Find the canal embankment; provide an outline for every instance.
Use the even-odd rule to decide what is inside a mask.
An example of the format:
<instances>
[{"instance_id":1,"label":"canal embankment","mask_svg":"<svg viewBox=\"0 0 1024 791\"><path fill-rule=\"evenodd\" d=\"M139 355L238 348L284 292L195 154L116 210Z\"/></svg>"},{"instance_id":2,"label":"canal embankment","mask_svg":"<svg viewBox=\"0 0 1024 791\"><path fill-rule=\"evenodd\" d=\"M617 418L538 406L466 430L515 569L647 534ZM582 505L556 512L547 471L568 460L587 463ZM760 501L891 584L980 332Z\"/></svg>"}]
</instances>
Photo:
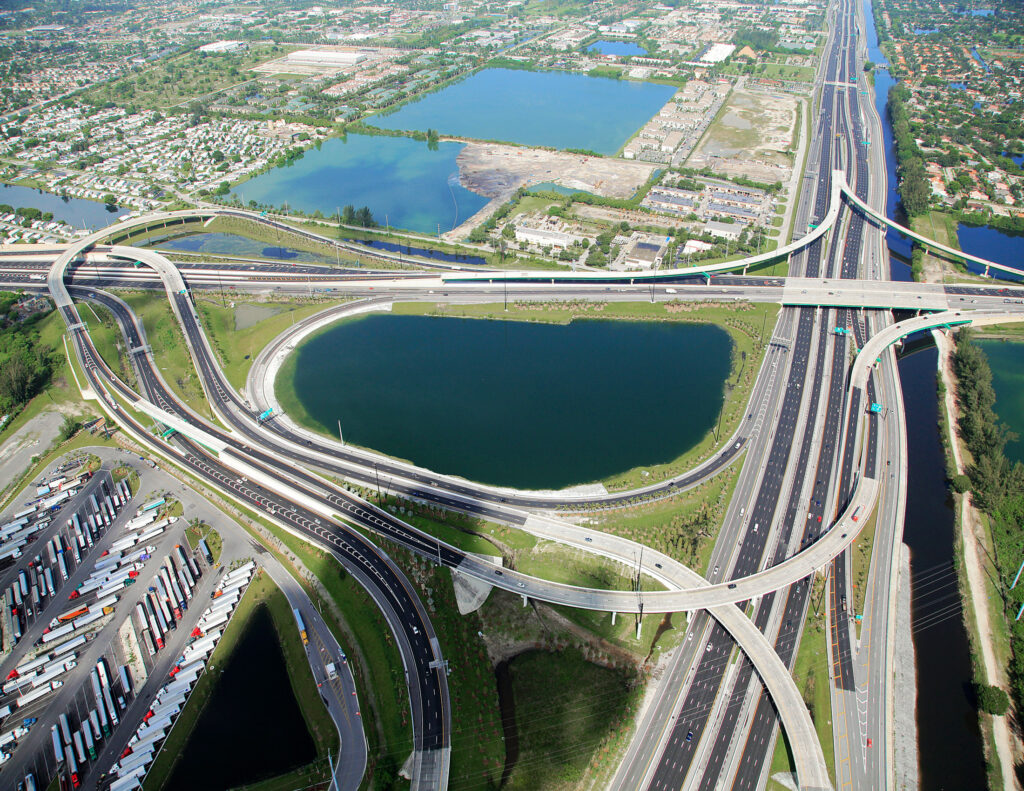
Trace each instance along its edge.
<instances>
[{"instance_id":1,"label":"canal embankment","mask_svg":"<svg viewBox=\"0 0 1024 791\"><path fill-rule=\"evenodd\" d=\"M1001 663L996 655L996 643L1008 643L1001 605L993 613L992 601L1001 602L1000 594L989 582L993 571L998 577L998 572L986 558L993 557L993 546L986 527L988 519L975 507L970 490L954 493L960 557L958 568L960 587L965 599L965 619L971 644L976 683L1009 688L1005 656ZM953 474L961 480L967 476L968 466L965 456L968 452L959 434L960 414L956 396L957 386L952 360L954 345L943 332L933 331L938 353L938 365L942 384L940 408L945 412L941 422L945 432L944 445ZM1020 753L1020 742L1013 732L1005 716L997 716L979 711L982 728L990 752L994 750L998 763L989 758L990 787L1013 789L1017 787L1014 779L1015 755Z\"/></svg>"}]
</instances>

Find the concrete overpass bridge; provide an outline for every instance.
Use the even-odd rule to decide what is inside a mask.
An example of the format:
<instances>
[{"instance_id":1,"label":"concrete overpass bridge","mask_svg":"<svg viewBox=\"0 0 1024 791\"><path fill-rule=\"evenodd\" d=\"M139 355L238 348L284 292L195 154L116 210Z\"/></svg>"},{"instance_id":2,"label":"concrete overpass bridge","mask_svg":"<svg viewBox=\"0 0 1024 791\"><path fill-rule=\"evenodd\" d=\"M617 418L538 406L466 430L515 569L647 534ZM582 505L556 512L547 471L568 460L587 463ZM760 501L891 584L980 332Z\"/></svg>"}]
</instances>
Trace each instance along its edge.
<instances>
[{"instance_id":1,"label":"concrete overpass bridge","mask_svg":"<svg viewBox=\"0 0 1024 791\"><path fill-rule=\"evenodd\" d=\"M815 734L802 702L794 708L792 681L783 663L755 626L732 604L771 592L802 579L815 572L850 545L863 525L857 514L870 514L876 491L875 482L860 475L849 506L825 535L812 545L778 565L732 582L713 585L686 569L687 585L681 588L676 581L663 578L671 586L669 590L642 593L598 590L562 585L508 571L498 576L493 567L464 557L458 570L523 596L588 609L630 613L665 612L707 609L724 624L751 658L778 705L783 723L795 747L802 788L828 788L828 780ZM1013 310L1002 310L989 313L949 311L916 318L894 325L878 335L861 351L855 362L848 405L862 403L851 396L857 388L864 388L868 372L881 351L910 332L958 324L1007 322L1019 317ZM201 443L228 466L258 477L262 474L206 430L140 399L135 407ZM160 254L126 247L112 249L112 253L141 261L157 271L173 304L186 288L179 271ZM64 305L72 305L63 281L63 273L76 252L68 250L52 265L49 278L55 301ZM275 478L265 481L293 499L308 500L308 496ZM335 509L319 506L319 512L332 519ZM303 502L316 511L317 503ZM827 281L812 287L827 288ZM404 529L418 533L410 526L401 524ZM436 542L439 554L443 542ZM90 243L83 239L82 249Z\"/></svg>"},{"instance_id":2,"label":"concrete overpass bridge","mask_svg":"<svg viewBox=\"0 0 1024 791\"><path fill-rule=\"evenodd\" d=\"M832 229L839 217L844 200L849 202L853 209L910 237L929 248L984 267L986 274L992 270L1019 275L1019 270L944 245L896 223L861 200L849 186L844 171L834 169L831 180L832 188L827 212L821 223L807 234L775 250L739 259L698 266L621 273L611 272L481 271L449 271L440 275L438 284L444 287L477 283L530 284L632 284L675 281L702 277L708 280L714 275L729 272L747 272L750 268L780 260L803 249ZM56 259L65 267L88 249L104 240L123 240L135 231L144 231L197 221L209 222L218 217L244 219L272 229L338 248L350 247L323 235L291 225L265 213L207 206L199 208L153 213L121 221L67 245ZM910 305L871 304L866 293L859 304L815 303L863 307L915 307ZM784 304L804 304L791 290ZM393 258L385 253L360 250L360 254ZM115 246L114 251L135 250L126 246ZM14 252L0 249L0 253Z\"/></svg>"}]
</instances>

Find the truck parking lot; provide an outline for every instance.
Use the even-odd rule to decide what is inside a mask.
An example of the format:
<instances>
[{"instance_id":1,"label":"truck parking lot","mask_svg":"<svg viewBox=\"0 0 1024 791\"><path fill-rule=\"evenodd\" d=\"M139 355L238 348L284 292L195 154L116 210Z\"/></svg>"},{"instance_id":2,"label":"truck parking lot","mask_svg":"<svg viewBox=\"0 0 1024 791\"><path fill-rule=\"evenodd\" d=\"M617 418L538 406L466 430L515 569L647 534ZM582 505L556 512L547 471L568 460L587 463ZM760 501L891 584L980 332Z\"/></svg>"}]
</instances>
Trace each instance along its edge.
<instances>
[{"instance_id":1,"label":"truck parking lot","mask_svg":"<svg viewBox=\"0 0 1024 791\"><path fill-rule=\"evenodd\" d=\"M79 475L79 461L59 463L23 492L0 518L0 547L22 541L5 559L0 578L4 591L2 676L5 681L0 703L0 741L5 777L31 779L42 789L61 771L71 787L135 788L130 779L120 785L101 779L121 757L144 717L153 718L151 704L159 689L179 674L174 669L186 655L195 672L222 629L245 584L241 582L211 601L215 586L222 583L226 573L215 571L203 551L192 551L183 533L193 518L215 526L225 518L207 502L166 474L142 464L137 457L102 449L102 464L92 476ZM221 562L229 564L253 549L237 531L225 531ZM132 466L139 479L138 491L131 491L126 479L115 482L112 473L121 463ZM160 742L155 729L148 734L150 748ZM183 517L168 515L179 502ZM165 708L160 718L174 717ZM28 522L7 527L29 516Z\"/></svg>"}]
</instances>

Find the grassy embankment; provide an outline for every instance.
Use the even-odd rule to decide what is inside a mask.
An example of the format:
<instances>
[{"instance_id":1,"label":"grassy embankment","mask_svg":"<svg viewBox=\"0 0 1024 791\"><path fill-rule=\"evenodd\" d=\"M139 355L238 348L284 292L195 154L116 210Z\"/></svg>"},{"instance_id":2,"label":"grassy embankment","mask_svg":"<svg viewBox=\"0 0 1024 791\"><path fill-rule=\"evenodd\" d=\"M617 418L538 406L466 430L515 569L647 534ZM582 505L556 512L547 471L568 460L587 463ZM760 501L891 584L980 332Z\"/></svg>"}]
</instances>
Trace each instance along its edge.
<instances>
[{"instance_id":1,"label":"grassy embankment","mask_svg":"<svg viewBox=\"0 0 1024 791\"><path fill-rule=\"evenodd\" d=\"M384 507L405 521L464 551L501 558L504 568L513 568L523 573L562 583L611 590L633 590L632 570L613 560L555 542L540 539L524 531L454 512L449 512L388 497L384 501ZM660 636L658 619L649 618L644 623L640 638L636 638L633 622L630 617L620 618L612 626L610 614L554 606L554 610L577 627L591 633L598 638L642 658L650 652L656 636ZM658 650L662 650L682 636L680 631L658 641ZM642 590L661 590L661 584L644 576L641 581ZM381 536L374 534L369 537L376 542L387 541ZM676 618L676 629L683 620ZM363 493L373 499L374 493ZM672 631L666 626L661 632Z\"/></svg>"},{"instance_id":2,"label":"grassy embankment","mask_svg":"<svg viewBox=\"0 0 1024 791\"><path fill-rule=\"evenodd\" d=\"M918 244L914 243L915 252L912 263L912 274L916 281L943 279L942 275L949 273L961 274L965 272L962 262L957 262L942 253L927 251ZM948 246L959 249L956 231L956 222L947 214L936 211L930 211L925 214L909 218L909 227L914 231Z\"/></svg>"},{"instance_id":3,"label":"grassy embankment","mask_svg":"<svg viewBox=\"0 0 1024 791\"><path fill-rule=\"evenodd\" d=\"M519 749L518 760L504 788L513 791L540 789L558 791L588 787L604 787L614 770L613 749L632 730L631 725L639 700L639 689L630 673L598 666L588 661L577 651L569 649L557 654L543 651L530 651L510 660L508 668L511 682Z\"/></svg>"},{"instance_id":4,"label":"grassy embankment","mask_svg":"<svg viewBox=\"0 0 1024 791\"><path fill-rule=\"evenodd\" d=\"M262 791L282 791L323 781L330 775L325 758L338 749L338 736L330 717L321 700L300 639L286 597L267 575L261 573L251 582L207 664L207 671L200 677L151 768L144 786L147 791L159 791L173 774L174 767L216 687L218 677L235 657L235 649L258 607L268 607L285 661L292 690L317 750L317 759L312 763L281 776L249 786Z\"/></svg>"},{"instance_id":5,"label":"grassy embankment","mask_svg":"<svg viewBox=\"0 0 1024 791\"><path fill-rule=\"evenodd\" d=\"M670 478L704 461L724 444L740 424L778 312L778 306L746 303L692 303L679 301L664 303L511 303L506 313L500 305L449 305L414 303L401 303L394 306L395 314L442 316L566 323L578 318L673 321L687 323L714 323L728 332L733 342L731 370L724 385L724 402L719 430L717 424L694 446L671 462L630 470L603 481L607 488L614 491L638 487ZM292 354L285 361L274 384L277 399L293 420L311 429L333 436L333 428L322 427L306 413L293 387L297 355Z\"/></svg>"},{"instance_id":6,"label":"grassy embankment","mask_svg":"<svg viewBox=\"0 0 1024 791\"><path fill-rule=\"evenodd\" d=\"M629 728L619 729L633 713L637 697L635 663L645 658L645 650L624 651L594 635L568 624L554 611L569 615L566 608L550 608L544 605L524 609L519 597L494 589L481 611L459 616L449 572L380 538L383 547L399 563L426 602L444 654L454 669L448 680L456 718L453 724L452 779L459 788L485 790L495 787L502 777L505 755L495 679L486 643L519 643L543 649L511 661L520 750L518 765L509 780L510 788L572 788L589 769L606 781L617 764L612 755L613 747L625 745ZM408 508L390 500L384 504L418 526L454 535L466 549L496 551L496 543L525 561L528 547L546 544L522 533L461 515L447 515L447 523L440 521L441 512L423 508ZM643 630L647 646L655 639L656 619L649 619L651 628ZM621 618L618 622L632 634L632 618ZM567 571L568 581L580 582L580 578ZM599 572L593 582L603 581ZM595 573L591 568L579 574Z\"/></svg>"},{"instance_id":7,"label":"grassy embankment","mask_svg":"<svg viewBox=\"0 0 1024 791\"><path fill-rule=\"evenodd\" d=\"M851 582L853 590L852 613L857 614L863 614L867 582L870 568L878 511L876 506L851 546ZM855 621L856 634L859 638L862 626L862 621Z\"/></svg>"},{"instance_id":8,"label":"grassy embankment","mask_svg":"<svg viewBox=\"0 0 1024 791\"><path fill-rule=\"evenodd\" d=\"M137 389L136 377L130 362L126 343L114 316L105 306L81 301L78 305L79 314L88 327L94 346L101 357L118 377L132 388Z\"/></svg>"},{"instance_id":9,"label":"grassy embankment","mask_svg":"<svg viewBox=\"0 0 1024 791\"><path fill-rule=\"evenodd\" d=\"M806 703L815 727L829 774L835 785L835 761L832 729L831 686L828 665L827 641L829 636L825 623L825 612L824 579L820 574L815 576L807 616L792 673ZM793 757L783 731L777 739L769 773L770 777L779 772L793 773L794 769ZM780 791L785 787L773 780L768 780L768 791Z\"/></svg>"},{"instance_id":10,"label":"grassy embankment","mask_svg":"<svg viewBox=\"0 0 1024 791\"><path fill-rule=\"evenodd\" d=\"M303 299L297 300L259 301L252 299L234 301L234 308L221 302L217 296L211 294L197 297L197 309L208 339L228 380L237 391L243 387L254 357L277 336L292 324L316 313L342 303L344 300L311 301ZM243 328L236 328L236 310L243 306L254 306L278 311L274 314Z\"/></svg>"},{"instance_id":11,"label":"grassy embankment","mask_svg":"<svg viewBox=\"0 0 1024 791\"><path fill-rule=\"evenodd\" d=\"M216 422L216 418L204 392L180 327L163 291L125 292L119 295L129 306L142 323L156 363L172 392L196 414Z\"/></svg>"}]
</instances>

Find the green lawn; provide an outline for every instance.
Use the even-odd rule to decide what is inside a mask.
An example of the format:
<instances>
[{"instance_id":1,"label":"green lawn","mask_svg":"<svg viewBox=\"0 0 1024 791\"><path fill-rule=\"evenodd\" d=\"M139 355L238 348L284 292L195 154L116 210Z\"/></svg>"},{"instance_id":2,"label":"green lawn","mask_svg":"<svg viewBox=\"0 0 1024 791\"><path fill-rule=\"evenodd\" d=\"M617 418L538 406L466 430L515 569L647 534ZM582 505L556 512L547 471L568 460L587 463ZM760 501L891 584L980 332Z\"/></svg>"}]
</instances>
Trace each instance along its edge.
<instances>
[{"instance_id":1,"label":"green lawn","mask_svg":"<svg viewBox=\"0 0 1024 791\"><path fill-rule=\"evenodd\" d=\"M198 415L216 421L215 416L206 398L179 325L163 291L149 292L129 292L120 295L142 322L156 363L168 385L178 398Z\"/></svg>"},{"instance_id":2,"label":"green lawn","mask_svg":"<svg viewBox=\"0 0 1024 791\"><path fill-rule=\"evenodd\" d=\"M825 627L824 610L816 616L814 606L820 601L823 579L817 575L812 590L812 599L793 670L793 677L804 698L815 726L830 776L834 785L835 765L832 727L831 686L828 665L827 645L828 633ZM779 772L794 772L794 766L791 753L784 738L780 738L777 742L769 775ZM768 786L769 791L776 791L784 787L770 780ZM821 607L826 606L822 600Z\"/></svg>"},{"instance_id":3,"label":"green lawn","mask_svg":"<svg viewBox=\"0 0 1024 791\"><path fill-rule=\"evenodd\" d=\"M877 516L876 508L851 546L851 559L853 594L853 614L863 614L867 583L870 567ZM859 637L862 623L857 621L855 626Z\"/></svg>"},{"instance_id":4,"label":"green lawn","mask_svg":"<svg viewBox=\"0 0 1024 791\"><path fill-rule=\"evenodd\" d=\"M670 556L700 573L706 573L708 560L737 480L739 465L735 464L709 480L672 498L591 514L591 524L595 529L614 534L637 542Z\"/></svg>"},{"instance_id":5,"label":"green lawn","mask_svg":"<svg viewBox=\"0 0 1024 791\"><path fill-rule=\"evenodd\" d=\"M761 76L770 79L774 79L805 82L809 82L813 81L816 71L814 68L805 66L794 66L790 65L769 63L764 65L761 70Z\"/></svg>"},{"instance_id":6,"label":"green lawn","mask_svg":"<svg viewBox=\"0 0 1024 791\"><path fill-rule=\"evenodd\" d=\"M223 302L217 297L208 295L197 298L197 306L206 335L217 356L225 375L236 390L241 390L256 355L289 326L309 316L342 303L344 300L324 301L294 300L269 301L265 302L248 298L231 302ZM236 319L239 309L246 306L280 311L244 328L236 329Z\"/></svg>"}]
</instances>

